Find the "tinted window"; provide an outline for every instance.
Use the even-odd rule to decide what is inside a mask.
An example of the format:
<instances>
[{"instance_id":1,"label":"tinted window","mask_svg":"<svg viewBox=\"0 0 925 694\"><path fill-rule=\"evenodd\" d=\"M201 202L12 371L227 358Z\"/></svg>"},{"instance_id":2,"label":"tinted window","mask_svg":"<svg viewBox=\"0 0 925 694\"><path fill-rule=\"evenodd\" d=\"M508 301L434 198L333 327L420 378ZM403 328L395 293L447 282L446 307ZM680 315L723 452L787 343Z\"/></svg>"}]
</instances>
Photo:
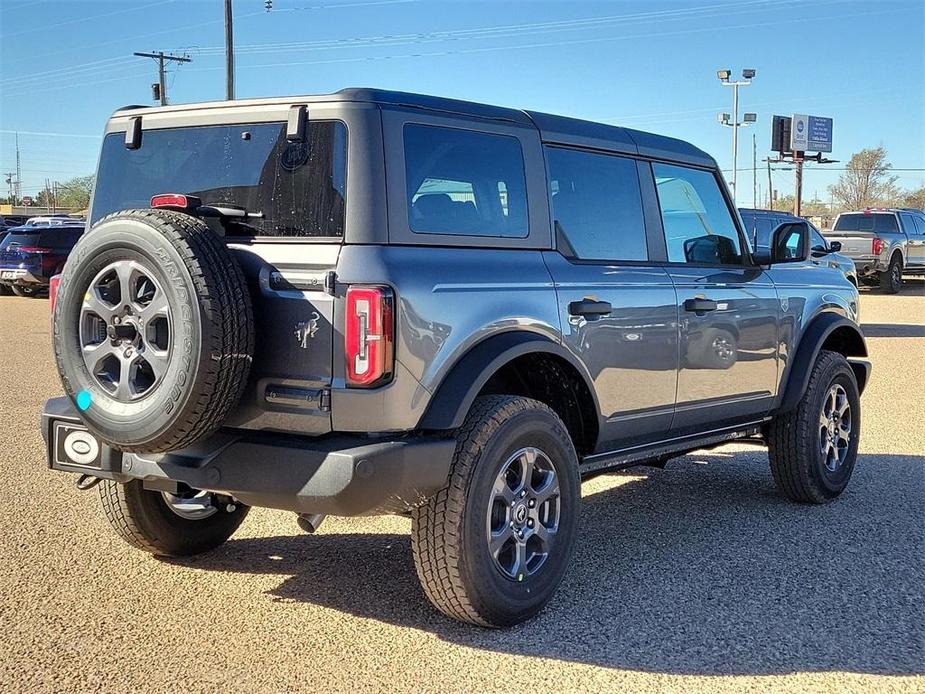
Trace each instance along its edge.
<instances>
[{"instance_id":1,"label":"tinted window","mask_svg":"<svg viewBox=\"0 0 925 694\"><path fill-rule=\"evenodd\" d=\"M664 164L653 164L667 247L669 261L714 265L721 264L741 264L743 260L740 239L732 216L715 178L711 172Z\"/></svg>"},{"instance_id":2,"label":"tinted window","mask_svg":"<svg viewBox=\"0 0 925 694\"><path fill-rule=\"evenodd\" d=\"M70 250L76 243L83 231L82 229L62 227L51 227L47 230L43 230L39 235L38 242L39 246L51 248L58 250Z\"/></svg>"},{"instance_id":3,"label":"tinted window","mask_svg":"<svg viewBox=\"0 0 925 694\"><path fill-rule=\"evenodd\" d=\"M225 233L236 235L327 237L342 236L345 216L346 130L342 123L310 122L305 142L287 142L285 124L271 123L166 129L144 131L140 149L125 149L123 133L110 134L104 140L90 223L113 211L149 207L151 197L159 193L184 193L199 197L204 203L237 205L261 216L248 218L248 225L232 225Z\"/></svg>"},{"instance_id":4,"label":"tinted window","mask_svg":"<svg viewBox=\"0 0 925 694\"><path fill-rule=\"evenodd\" d=\"M840 215L836 222L834 229L840 231L892 232L898 232L898 226L895 214L891 213L853 213Z\"/></svg>"},{"instance_id":5,"label":"tinted window","mask_svg":"<svg viewBox=\"0 0 925 694\"><path fill-rule=\"evenodd\" d=\"M407 201L409 224L413 232L503 237L526 237L528 232L526 190L523 155L519 140L513 137L456 129L417 125L405 125L404 132Z\"/></svg>"},{"instance_id":6,"label":"tinted window","mask_svg":"<svg viewBox=\"0 0 925 694\"><path fill-rule=\"evenodd\" d=\"M595 154L559 148L548 148L547 152L554 221L558 233L563 235L571 249L563 249L580 259L615 260L648 260L642 203L636 164L634 160L609 155Z\"/></svg>"},{"instance_id":7,"label":"tinted window","mask_svg":"<svg viewBox=\"0 0 925 694\"><path fill-rule=\"evenodd\" d=\"M916 231L919 235L925 235L925 219L917 217L915 217L914 220Z\"/></svg>"},{"instance_id":8,"label":"tinted window","mask_svg":"<svg viewBox=\"0 0 925 694\"><path fill-rule=\"evenodd\" d=\"M914 234L915 232L914 219L912 215L904 213L900 214L902 229L908 234Z\"/></svg>"}]
</instances>

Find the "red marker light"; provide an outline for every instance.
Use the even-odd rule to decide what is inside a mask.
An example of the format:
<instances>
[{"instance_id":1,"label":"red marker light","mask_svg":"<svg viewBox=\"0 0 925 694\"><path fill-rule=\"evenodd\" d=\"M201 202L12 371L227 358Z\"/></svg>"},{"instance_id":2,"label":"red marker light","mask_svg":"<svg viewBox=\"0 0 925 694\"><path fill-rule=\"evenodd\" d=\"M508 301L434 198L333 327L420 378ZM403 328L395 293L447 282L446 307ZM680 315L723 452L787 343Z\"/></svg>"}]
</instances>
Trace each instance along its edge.
<instances>
[{"instance_id":1,"label":"red marker light","mask_svg":"<svg viewBox=\"0 0 925 694\"><path fill-rule=\"evenodd\" d=\"M159 194L151 197L151 208L163 207L172 208L187 209L193 205L190 205L191 200L186 195L180 194Z\"/></svg>"}]
</instances>

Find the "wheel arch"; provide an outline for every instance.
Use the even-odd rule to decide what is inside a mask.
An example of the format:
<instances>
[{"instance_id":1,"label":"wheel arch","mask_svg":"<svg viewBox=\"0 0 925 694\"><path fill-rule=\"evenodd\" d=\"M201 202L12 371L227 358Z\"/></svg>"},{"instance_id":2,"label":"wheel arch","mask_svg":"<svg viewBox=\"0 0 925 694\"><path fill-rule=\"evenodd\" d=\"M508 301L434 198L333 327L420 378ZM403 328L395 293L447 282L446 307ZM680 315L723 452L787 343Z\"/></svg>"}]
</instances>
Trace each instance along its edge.
<instances>
[{"instance_id":1,"label":"wheel arch","mask_svg":"<svg viewBox=\"0 0 925 694\"><path fill-rule=\"evenodd\" d=\"M868 354L865 340L859 326L843 316L829 311L814 318L803 333L787 372L784 394L778 409L779 412L786 412L795 408L808 387L813 364L822 350L838 352L847 358L857 379L859 392L863 392L869 377L870 365L866 358Z\"/></svg>"},{"instance_id":2,"label":"wheel arch","mask_svg":"<svg viewBox=\"0 0 925 694\"><path fill-rule=\"evenodd\" d=\"M419 428L427 430L449 430L461 427L472 404L479 395L490 394L524 395L545 402L563 419L579 452L590 452L596 444L600 426L599 415L600 410L590 376L579 360L561 345L541 335L520 331L511 331L486 338L469 349L452 367L436 390L419 424Z\"/></svg>"}]
</instances>

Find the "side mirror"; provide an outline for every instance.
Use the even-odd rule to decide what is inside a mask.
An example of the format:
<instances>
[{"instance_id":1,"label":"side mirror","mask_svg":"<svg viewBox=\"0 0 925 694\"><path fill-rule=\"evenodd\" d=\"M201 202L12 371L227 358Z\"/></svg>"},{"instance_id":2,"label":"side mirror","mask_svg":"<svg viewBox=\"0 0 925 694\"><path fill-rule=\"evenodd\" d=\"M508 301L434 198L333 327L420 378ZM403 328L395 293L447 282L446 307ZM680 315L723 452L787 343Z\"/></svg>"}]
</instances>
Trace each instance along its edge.
<instances>
[{"instance_id":1,"label":"side mirror","mask_svg":"<svg viewBox=\"0 0 925 694\"><path fill-rule=\"evenodd\" d=\"M829 242L829 249L828 247L829 252L836 253L841 251L842 247L842 243L837 241Z\"/></svg>"},{"instance_id":2,"label":"side mirror","mask_svg":"<svg viewBox=\"0 0 925 694\"><path fill-rule=\"evenodd\" d=\"M768 266L772 264L772 255L769 249L762 248L761 249L757 249L753 252L752 256L755 263L762 266Z\"/></svg>"},{"instance_id":3,"label":"side mirror","mask_svg":"<svg viewBox=\"0 0 925 694\"><path fill-rule=\"evenodd\" d=\"M799 262L807 259L808 251L809 228L805 222L785 222L776 227L771 235L770 253L772 263Z\"/></svg>"}]
</instances>

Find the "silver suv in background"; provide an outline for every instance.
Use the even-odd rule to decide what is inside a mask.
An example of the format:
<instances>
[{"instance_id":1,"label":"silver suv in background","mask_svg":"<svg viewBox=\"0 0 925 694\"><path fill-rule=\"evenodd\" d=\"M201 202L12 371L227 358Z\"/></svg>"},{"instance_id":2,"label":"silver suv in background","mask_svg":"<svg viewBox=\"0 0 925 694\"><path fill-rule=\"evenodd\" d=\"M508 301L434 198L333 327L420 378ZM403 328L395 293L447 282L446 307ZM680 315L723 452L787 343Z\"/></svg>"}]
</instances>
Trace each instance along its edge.
<instances>
[{"instance_id":1,"label":"silver suv in background","mask_svg":"<svg viewBox=\"0 0 925 694\"><path fill-rule=\"evenodd\" d=\"M888 293L897 293L902 289L902 274L917 275L925 274L925 212L911 208L893 209L876 208L860 211L843 213L838 216L832 230L824 234L827 240L841 243L841 252L854 259L861 282L869 286L879 286Z\"/></svg>"}]
</instances>

